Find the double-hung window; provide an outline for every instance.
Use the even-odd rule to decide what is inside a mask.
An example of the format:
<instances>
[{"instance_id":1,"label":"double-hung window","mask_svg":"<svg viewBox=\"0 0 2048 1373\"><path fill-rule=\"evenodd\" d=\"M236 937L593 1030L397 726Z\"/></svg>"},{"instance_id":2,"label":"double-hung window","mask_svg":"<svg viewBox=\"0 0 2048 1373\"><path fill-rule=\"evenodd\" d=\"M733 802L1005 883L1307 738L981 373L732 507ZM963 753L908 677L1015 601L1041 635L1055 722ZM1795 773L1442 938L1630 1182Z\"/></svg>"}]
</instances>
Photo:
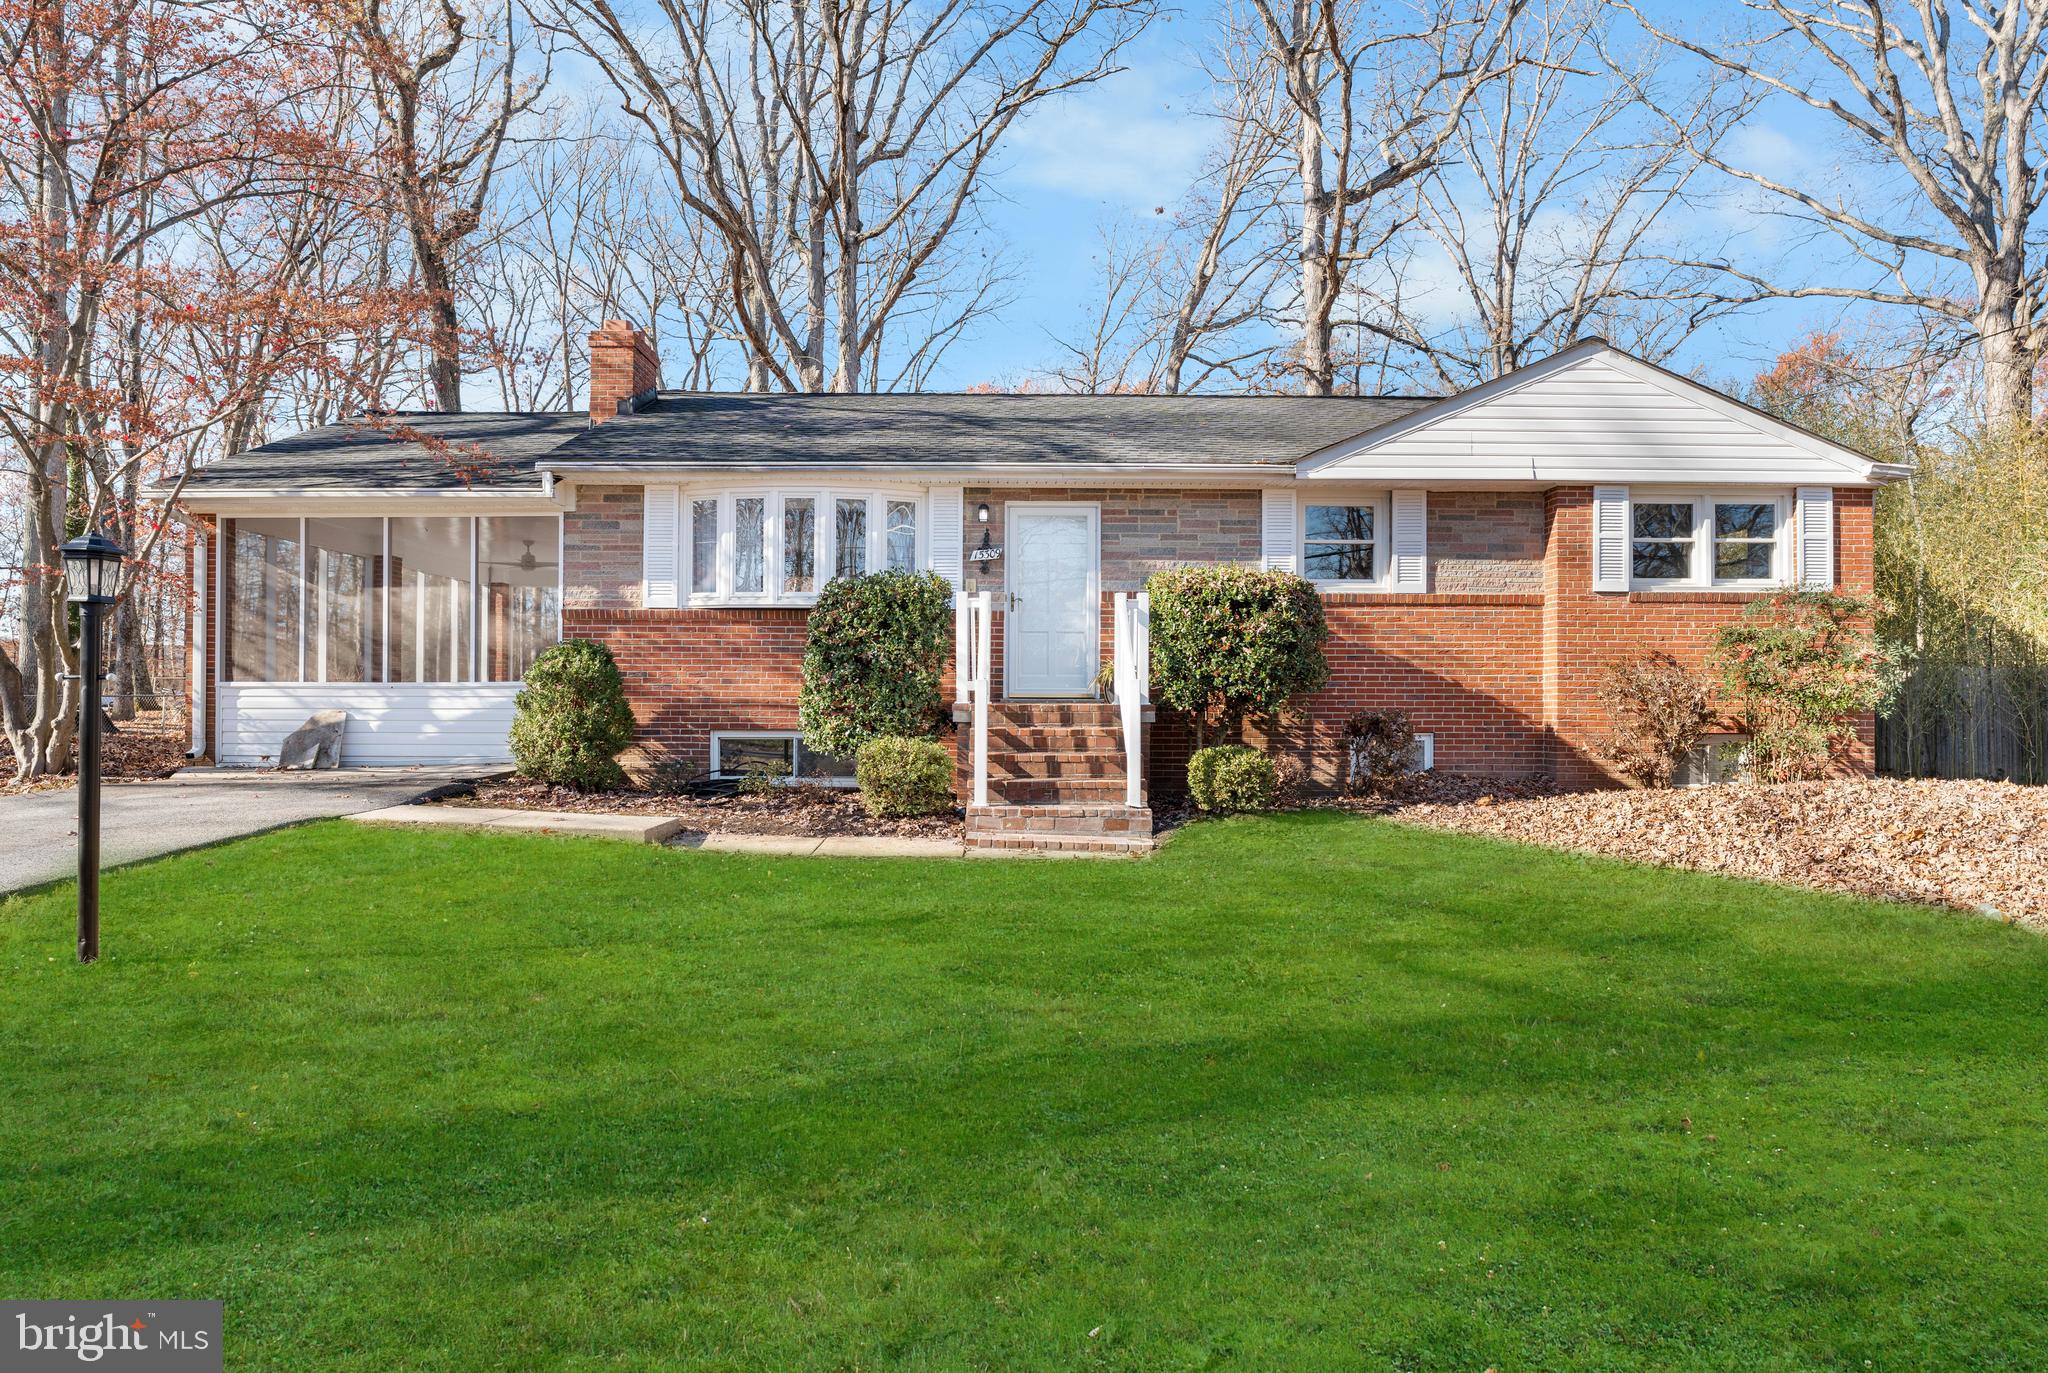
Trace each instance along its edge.
<instances>
[{"instance_id":1,"label":"double-hung window","mask_svg":"<svg viewBox=\"0 0 2048 1373\"><path fill-rule=\"evenodd\" d=\"M918 494L828 489L693 490L685 494L687 582L692 603L803 604L814 598L825 580L883 569L915 570L925 563L924 499Z\"/></svg>"},{"instance_id":2,"label":"double-hung window","mask_svg":"<svg viewBox=\"0 0 2048 1373\"><path fill-rule=\"evenodd\" d=\"M1385 583L1387 563L1385 541L1387 518L1385 501L1377 496L1346 496L1303 502L1300 509L1300 565L1304 576L1317 583L1334 588L1372 588Z\"/></svg>"},{"instance_id":3,"label":"double-hung window","mask_svg":"<svg viewBox=\"0 0 2048 1373\"><path fill-rule=\"evenodd\" d=\"M1788 492L1740 493L1637 493L1631 498L1629 515L1631 583L1639 589L1695 587L1744 589L1778 586L1787 582L1791 552L1787 529L1791 504Z\"/></svg>"}]
</instances>

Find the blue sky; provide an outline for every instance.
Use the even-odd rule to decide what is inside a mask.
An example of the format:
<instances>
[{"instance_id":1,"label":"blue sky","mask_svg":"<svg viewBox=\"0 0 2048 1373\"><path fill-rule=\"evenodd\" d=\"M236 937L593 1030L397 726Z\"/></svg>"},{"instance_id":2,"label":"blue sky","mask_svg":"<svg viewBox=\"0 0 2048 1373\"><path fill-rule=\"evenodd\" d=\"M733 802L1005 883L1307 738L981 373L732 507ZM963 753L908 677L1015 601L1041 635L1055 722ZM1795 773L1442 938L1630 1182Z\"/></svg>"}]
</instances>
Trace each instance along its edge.
<instances>
[{"instance_id":1,"label":"blue sky","mask_svg":"<svg viewBox=\"0 0 2048 1373\"><path fill-rule=\"evenodd\" d=\"M1150 218L1155 207L1171 207L1189 191L1211 135L1203 112L1208 84L1195 55L1211 36L1207 3L1200 3L1165 17L1127 51L1124 71L1038 109L1015 131L1001 173L991 180L1004 196L988 217L1017 270L1016 304L953 349L933 384L948 389L989 380L1013 381L1044 369L1058 357L1051 335L1072 323L1090 298L1103 225L1115 216ZM1702 330L1674 361L1683 369L1698 368L1718 380L1744 382L1808 332L1841 319L1842 307L1811 301L1754 306L1738 318ZM1835 170L1826 128L1814 117L1779 101L1739 129L1731 146L1738 162L1793 180ZM1781 242L1781 225L1731 202L1714 212L1754 253L1772 258L1790 250L1791 277L1826 270L1826 252L1807 255Z\"/></svg>"}]
</instances>

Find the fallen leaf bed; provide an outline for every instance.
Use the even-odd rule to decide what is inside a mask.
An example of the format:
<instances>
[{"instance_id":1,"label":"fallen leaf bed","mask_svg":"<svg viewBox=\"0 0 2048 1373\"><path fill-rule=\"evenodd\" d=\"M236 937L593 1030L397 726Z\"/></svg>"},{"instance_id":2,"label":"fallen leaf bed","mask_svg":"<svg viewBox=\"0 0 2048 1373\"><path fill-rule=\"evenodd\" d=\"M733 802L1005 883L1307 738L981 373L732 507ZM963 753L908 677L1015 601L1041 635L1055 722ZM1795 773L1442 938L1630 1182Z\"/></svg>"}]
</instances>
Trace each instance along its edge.
<instances>
[{"instance_id":1,"label":"fallen leaf bed","mask_svg":"<svg viewBox=\"0 0 2048 1373\"><path fill-rule=\"evenodd\" d=\"M449 800L449 805L616 814L644 814L679 817L689 831L802 836L865 835L900 837L959 838L963 819L957 810L930 817L879 819L868 816L856 793L829 787L797 786L775 788L766 795L697 797L639 790L582 793L516 777L478 783L474 794Z\"/></svg>"},{"instance_id":2,"label":"fallen leaf bed","mask_svg":"<svg viewBox=\"0 0 2048 1373\"><path fill-rule=\"evenodd\" d=\"M102 778L109 783L161 778L188 764L186 753L190 746L190 730L183 720L165 713L145 715L119 725L118 732L102 736ZM72 788L77 778L71 773L41 777L20 784L11 781L16 760L4 737L0 734L0 795Z\"/></svg>"},{"instance_id":3,"label":"fallen leaf bed","mask_svg":"<svg viewBox=\"0 0 2048 1373\"><path fill-rule=\"evenodd\" d=\"M1937 904L1982 912L2048 932L2048 788L1982 781L1877 779L1541 795L1542 784L1497 788L1475 779L1448 779L1401 796L1361 805L1404 822L1643 862L1788 883L1876 898Z\"/></svg>"}]
</instances>

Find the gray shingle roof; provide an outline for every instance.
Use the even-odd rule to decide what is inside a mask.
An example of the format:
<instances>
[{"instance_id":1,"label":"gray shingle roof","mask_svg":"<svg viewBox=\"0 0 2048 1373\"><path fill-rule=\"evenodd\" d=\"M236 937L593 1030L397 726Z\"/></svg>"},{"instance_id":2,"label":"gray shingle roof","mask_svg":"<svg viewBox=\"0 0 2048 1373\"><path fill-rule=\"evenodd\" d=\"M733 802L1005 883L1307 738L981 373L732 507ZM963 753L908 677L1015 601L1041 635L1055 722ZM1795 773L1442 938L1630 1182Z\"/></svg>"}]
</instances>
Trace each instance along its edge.
<instances>
[{"instance_id":1,"label":"gray shingle roof","mask_svg":"<svg viewBox=\"0 0 2048 1373\"><path fill-rule=\"evenodd\" d=\"M457 415L424 412L395 414L322 426L219 460L195 475L187 489L311 490L396 489L498 489L535 486L535 461L589 427L583 413L468 413Z\"/></svg>"},{"instance_id":2,"label":"gray shingle roof","mask_svg":"<svg viewBox=\"0 0 2048 1373\"><path fill-rule=\"evenodd\" d=\"M1014 464L1055 468L1092 465L1284 465L1430 404L1425 398L893 394L837 395L665 393L641 411L592 427L582 413L409 413L318 427L215 462L188 483L191 491L462 489L500 490L534 486L536 463L567 469L577 464L785 465L803 466Z\"/></svg>"},{"instance_id":3,"label":"gray shingle roof","mask_svg":"<svg viewBox=\"0 0 2048 1373\"><path fill-rule=\"evenodd\" d=\"M699 465L1026 464L1052 467L1101 464L1287 464L1432 403L1413 397L1331 398L1229 396L880 394L876 395L790 395L666 393L637 413L607 421L551 453L548 465L661 463Z\"/></svg>"}]
</instances>

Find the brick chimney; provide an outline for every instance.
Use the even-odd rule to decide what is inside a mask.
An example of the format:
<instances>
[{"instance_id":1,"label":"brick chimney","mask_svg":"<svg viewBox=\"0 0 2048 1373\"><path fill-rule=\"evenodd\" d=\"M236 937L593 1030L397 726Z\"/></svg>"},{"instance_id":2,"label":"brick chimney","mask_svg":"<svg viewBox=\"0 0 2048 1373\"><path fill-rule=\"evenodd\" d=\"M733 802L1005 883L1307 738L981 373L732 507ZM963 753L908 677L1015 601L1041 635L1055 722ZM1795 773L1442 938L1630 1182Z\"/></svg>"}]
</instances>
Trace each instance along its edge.
<instances>
[{"instance_id":1,"label":"brick chimney","mask_svg":"<svg viewBox=\"0 0 2048 1373\"><path fill-rule=\"evenodd\" d=\"M618 415L629 414L652 397L660 385L659 362L653 346L642 331L626 320L607 320L589 336L590 364L589 414L593 425Z\"/></svg>"}]
</instances>

